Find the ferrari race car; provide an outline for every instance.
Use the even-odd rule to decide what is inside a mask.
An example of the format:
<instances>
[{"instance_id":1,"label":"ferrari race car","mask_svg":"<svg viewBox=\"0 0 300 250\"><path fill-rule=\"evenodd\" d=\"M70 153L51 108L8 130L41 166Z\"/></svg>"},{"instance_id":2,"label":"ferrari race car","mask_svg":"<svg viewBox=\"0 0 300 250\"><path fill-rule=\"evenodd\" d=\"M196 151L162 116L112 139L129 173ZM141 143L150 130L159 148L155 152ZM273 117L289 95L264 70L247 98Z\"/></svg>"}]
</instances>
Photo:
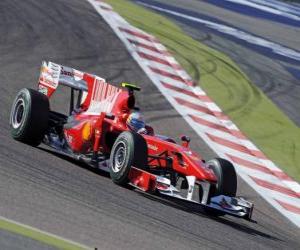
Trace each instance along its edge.
<instances>
[{"instance_id":1,"label":"ferrari race car","mask_svg":"<svg viewBox=\"0 0 300 250\"><path fill-rule=\"evenodd\" d=\"M43 143L49 146L59 153L84 162L92 167L109 172L113 182L119 185L130 185L144 192L165 196L199 205L207 212L217 216L227 214L251 220L253 204L240 197L236 197L237 185L237 177L233 164L224 159L218 158L206 162L203 158L189 148L190 138L182 135L180 145L169 137L156 134L151 126L145 125L142 133L132 130L127 123L128 118L133 111L138 109L135 105L135 91L141 90L137 86L127 83L122 83L120 88L106 82L103 78L50 62L43 62L41 69L38 86L38 90L23 88L17 95L13 103L10 118L11 136L17 140L35 146ZM70 88L69 115L50 110L49 101L54 92L63 85Z\"/></svg>"}]
</instances>

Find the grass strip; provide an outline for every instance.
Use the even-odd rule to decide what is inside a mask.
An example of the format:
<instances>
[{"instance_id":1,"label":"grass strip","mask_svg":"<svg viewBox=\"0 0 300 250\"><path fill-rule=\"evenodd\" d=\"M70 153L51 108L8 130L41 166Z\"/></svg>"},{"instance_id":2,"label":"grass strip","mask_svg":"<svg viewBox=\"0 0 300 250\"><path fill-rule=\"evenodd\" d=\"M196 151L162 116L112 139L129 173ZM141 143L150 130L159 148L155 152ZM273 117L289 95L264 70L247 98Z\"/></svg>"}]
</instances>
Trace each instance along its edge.
<instances>
[{"instance_id":1,"label":"grass strip","mask_svg":"<svg viewBox=\"0 0 300 250\"><path fill-rule=\"evenodd\" d=\"M263 92L252 83L249 79L231 59L226 55L207 46L200 42L193 39L184 33L176 24L165 17L126 0L106 0L113 8L131 24L157 37L172 53L176 59L193 78L232 120L249 139L276 164L289 175L300 182L300 128L293 123Z\"/></svg>"},{"instance_id":2,"label":"grass strip","mask_svg":"<svg viewBox=\"0 0 300 250\"><path fill-rule=\"evenodd\" d=\"M40 231L40 230L24 225L7 219L2 217L0 217L0 229L21 235L35 240L60 249L71 249L73 250L88 249L88 248L72 242L68 240L63 239L60 237Z\"/></svg>"}]
</instances>

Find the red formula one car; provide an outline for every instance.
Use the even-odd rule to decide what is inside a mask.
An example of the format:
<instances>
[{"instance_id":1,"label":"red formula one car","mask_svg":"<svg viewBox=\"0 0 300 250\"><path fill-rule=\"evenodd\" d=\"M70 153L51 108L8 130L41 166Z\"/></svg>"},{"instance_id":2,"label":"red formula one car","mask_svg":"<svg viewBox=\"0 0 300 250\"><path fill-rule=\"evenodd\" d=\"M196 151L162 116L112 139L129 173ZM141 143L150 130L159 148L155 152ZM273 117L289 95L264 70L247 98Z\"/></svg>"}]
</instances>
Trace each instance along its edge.
<instances>
[{"instance_id":1,"label":"red formula one car","mask_svg":"<svg viewBox=\"0 0 300 250\"><path fill-rule=\"evenodd\" d=\"M236 197L237 181L236 173L232 164L228 160L217 158L207 162L189 148L189 140L188 136L182 136L180 145L169 137L158 135L136 115L138 109L135 105L135 97L134 93L140 89L133 84L123 83L121 88L108 84L103 78L50 62L43 62L38 85L38 90L24 88L17 95L13 103L10 120L11 133L13 138L19 141L36 146L42 142L60 153L85 162L91 166L109 172L113 182L119 185L131 185L145 192L149 192L168 196L189 202L200 204L205 210L216 215L222 215L227 214L251 220L253 204L242 198ZM70 87L70 95L69 116L50 110L49 101L52 95L61 84ZM138 130L131 126L131 122L136 122L132 125L138 125Z\"/></svg>"}]
</instances>

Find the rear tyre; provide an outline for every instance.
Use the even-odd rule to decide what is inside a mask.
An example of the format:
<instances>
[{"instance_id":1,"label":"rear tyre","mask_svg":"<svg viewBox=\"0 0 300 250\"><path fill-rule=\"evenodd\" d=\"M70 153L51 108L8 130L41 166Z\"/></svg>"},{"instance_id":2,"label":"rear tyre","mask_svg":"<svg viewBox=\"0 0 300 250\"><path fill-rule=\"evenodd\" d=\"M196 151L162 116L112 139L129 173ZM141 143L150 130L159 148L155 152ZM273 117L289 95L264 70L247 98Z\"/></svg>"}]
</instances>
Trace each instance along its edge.
<instances>
[{"instance_id":1,"label":"rear tyre","mask_svg":"<svg viewBox=\"0 0 300 250\"><path fill-rule=\"evenodd\" d=\"M147 144L144 138L139 134L127 131L120 133L113 146L110 156L110 175L113 182L119 185L126 185L129 181L128 176L131 166L143 169L147 164L147 159L148 155L147 150Z\"/></svg>"},{"instance_id":2,"label":"rear tyre","mask_svg":"<svg viewBox=\"0 0 300 250\"><path fill-rule=\"evenodd\" d=\"M234 197L236 196L237 186L237 177L236 172L232 163L224 159L220 158L216 158L209 161L207 163L209 166L213 171L217 178L217 184L211 188L210 192L209 199L214 196L223 195L227 196ZM205 211L209 214L215 216L220 216L225 215L225 213L211 209L207 207L206 206ZM202 195L202 190L199 191L199 197L201 201Z\"/></svg>"},{"instance_id":3,"label":"rear tyre","mask_svg":"<svg viewBox=\"0 0 300 250\"><path fill-rule=\"evenodd\" d=\"M20 90L15 99L13 103L10 115L10 126L11 134L14 139L33 146L38 146L41 142L43 138L48 126L49 110L49 101L47 97L43 94L37 91L32 89L25 88Z\"/></svg>"}]
</instances>

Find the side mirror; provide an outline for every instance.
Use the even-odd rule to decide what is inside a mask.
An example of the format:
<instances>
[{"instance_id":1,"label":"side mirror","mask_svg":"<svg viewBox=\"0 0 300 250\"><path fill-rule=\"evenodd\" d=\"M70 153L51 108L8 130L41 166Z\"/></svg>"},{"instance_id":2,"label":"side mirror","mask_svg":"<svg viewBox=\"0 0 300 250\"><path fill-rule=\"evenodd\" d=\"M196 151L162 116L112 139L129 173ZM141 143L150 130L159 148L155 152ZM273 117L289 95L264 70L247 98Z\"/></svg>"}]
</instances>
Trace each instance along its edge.
<instances>
[{"instance_id":1,"label":"side mirror","mask_svg":"<svg viewBox=\"0 0 300 250\"><path fill-rule=\"evenodd\" d=\"M188 148L189 146L189 144L191 140L189 136L183 135L182 135L180 139L181 139L182 143L182 146Z\"/></svg>"}]
</instances>

